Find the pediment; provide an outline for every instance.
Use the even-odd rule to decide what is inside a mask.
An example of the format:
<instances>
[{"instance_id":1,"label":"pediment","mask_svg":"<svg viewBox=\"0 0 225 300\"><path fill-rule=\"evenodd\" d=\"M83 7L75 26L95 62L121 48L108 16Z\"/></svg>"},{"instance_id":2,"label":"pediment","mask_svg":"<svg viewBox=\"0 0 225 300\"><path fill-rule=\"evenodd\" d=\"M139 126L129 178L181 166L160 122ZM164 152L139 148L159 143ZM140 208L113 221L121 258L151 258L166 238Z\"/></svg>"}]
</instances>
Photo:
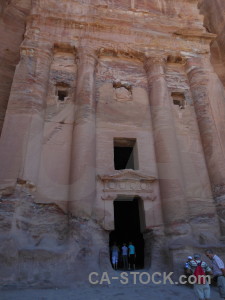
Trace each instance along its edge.
<instances>
[{"instance_id":1,"label":"pediment","mask_svg":"<svg viewBox=\"0 0 225 300\"><path fill-rule=\"evenodd\" d=\"M106 175L100 175L98 176L100 180L104 182L109 181L130 181L128 180L135 181L144 181L153 182L157 180L157 178L153 176L146 175L138 171L130 169L126 169L128 170L124 170L118 171L112 174Z\"/></svg>"}]
</instances>

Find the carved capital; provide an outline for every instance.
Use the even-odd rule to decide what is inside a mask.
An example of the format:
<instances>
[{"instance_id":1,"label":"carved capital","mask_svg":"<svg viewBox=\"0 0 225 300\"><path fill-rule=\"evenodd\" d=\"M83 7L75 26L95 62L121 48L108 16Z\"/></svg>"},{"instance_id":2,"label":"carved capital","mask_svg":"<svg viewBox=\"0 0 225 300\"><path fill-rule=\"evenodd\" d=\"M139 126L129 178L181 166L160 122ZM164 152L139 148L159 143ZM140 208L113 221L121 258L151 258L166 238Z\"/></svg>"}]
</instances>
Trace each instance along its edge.
<instances>
[{"instance_id":1,"label":"carved capital","mask_svg":"<svg viewBox=\"0 0 225 300\"><path fill-rule=\"evenodd\" d=\"M146 57L145 60L146 62L155 65L153 64L157 64L164 65L166 62L166 56L161 55L159 56L154 56Z\"/></svg>"},{"instance_id":2,"label":"carved capital","mask_svg":"<svg viewBox=\"0 0 225 300\"><path fill-rule=\"evenodd\" d=\"M144 67L146 71L147 72L151 72L151 70L157 66L164 70L164 68L166 61L166 57L164 56L153 56L149 57L145 57L144 63Z\"/></svg>"},{"instance_id":3,"label":"carved capital","mask_svg":"<svg viewBox=\"0 0 225 300\"><path fill-rule=\"evenodd\" d=\"M114 201L116 197L115 195L109 194L104 194L101 198L102 200L107 201Z\"/></svg>"},{"instance_id":4,"label":"carved capital","mask_svg":"<svg viewBox=\"0 0 225 300\"><path fill-rule=\"evenodd\" d=\"M213 188L213 193L214 197L220 197L225 195L225 185L221 184L222 185L214 185ZM223 202L225 202L224 200Z\"/></svg>"},{"instance_id":5,"label":"carved capital","mask_svg":"<svg viewBox=\"0 0 225 300\"><path fill-rule=\"evenodd\" d=\"M37 56L44 58L45 56L47 60L53 56L53 49L52 44L47 44L42 47L37 46L39 45L34 45L27 43L23 43L20 47L20 52L21 58L26 57L39 57Z\"/></svg>"},{"instance_id":6,"label":"carved capital","mask_svg":"<svg viewBox=\"0 0 225 300\"><path fill-rule=\"evenodd\" d=\"M155 195L151 195L153 196L142 196L142 199L145 201L152 201L153 202L157 200L157 196Z\"/></svg>"},{"instance_id":7,"label":"carved capital","mask_svg":"<svg viewBox=\"0 0 225 300\"><path fill-rule=\"evenodd\" d=\"M21 57L27 57L25 56L30 57L36 56L35 55L36 49L32 47L22 46L20 48L20 53Z\"/></svg>"},{"instance_id":8,"label":"carved capital","mask_svg":"<svg viewBox=\"0 0 225 300\"><path fill-rule=\"evenodd\" d=\"M199 77L204 78L208 78L209 74L214 74L215 76L215 71L210 61L211 60L206 58L208 57L200 57L196 58L191 58L187 59L186 67L186 71L188 75L196 74L197 76L199 73ZM207 82L207 79L206 80Z\"/></svg>"},{"instance_id":9,"label":"carved capital","mask_svg":"<svg viewBox=\"0 0 225 300\"><path fill-rule=\"evenodd\" d=\"M198 70L202 69L203 66L201 57L187 57L186 60L186 72L188 73L194 70Z\"/></svg>"},{"instance_id":10,"label":"carved capital","mask_svg":"<svg viewBox=\"0 0 225 300\"><path fill-rule=\"evenodd\" d=\"M152 57L146 57L146 59L144 61L144 67L146 71L147 76L149 83L154 82L154 81L159 79L160 78L165 77L165 68L166 58L163 56L156 56Z\"/></svg>"},{"instance_id":11,"label":"carved capital","mask_svg":"<svg viewBox=\"0 0 225 300\"><path fill-rule=\"evenodd\" d=\"M95 67L97 64L98 59L96 51L94 49L87 47L81 47L77 49L77 55L76 60L77 58L77 63L78 65L91 66L95 68Z\"/></svg>"},{"instance_id":12,"label":"carved capital","mask_svg":"<svg viewBox=\"0 0 225 300\"><path fill-rule=\"evenodd\" d=\"M40 48L32 46L22 45L20 48L20 52L21 56L48 56L48 57L52 56L53 50L52 52L52 48Z\"/></svg>"}]
</instances>

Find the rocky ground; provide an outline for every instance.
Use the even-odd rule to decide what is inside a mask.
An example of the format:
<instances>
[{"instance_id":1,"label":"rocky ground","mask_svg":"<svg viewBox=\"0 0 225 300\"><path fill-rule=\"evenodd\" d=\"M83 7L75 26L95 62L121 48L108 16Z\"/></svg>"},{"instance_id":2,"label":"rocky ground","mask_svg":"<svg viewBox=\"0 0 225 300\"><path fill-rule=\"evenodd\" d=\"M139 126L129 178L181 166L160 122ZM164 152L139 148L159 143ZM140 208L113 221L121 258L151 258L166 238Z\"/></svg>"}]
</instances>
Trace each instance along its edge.
<instances>
[{"instance_id":1,"label":"rocky ground","mask_svg":"<svg viewBox=\"0 0 225 300\"><path fill-rule=\"evenodd\" d=\"M122 271L114 271L111 267L107 248L107 234L103 232L98 224L90 220L78 218L70 218L54 205L48 204L44 205L35 203L28 193L21 190L21 194L8 197L1 197L0 202L1 211L0 216L0 296L0 300L11 299L41 299L76 299L80 300L123 299L139 299L164 300L188 298L192 300L196 299L192 287L167 283L166 285L149 283L145 284L139 282L139 274L150 270L137 270L137 282L135 283L134 274L128 272L127 283L121 276ZM212 299L216 300L220 298L216 287L212 287ZM97 273L92 277L93 281L99 280L96 284L90 284L88 277L91 270ZM146 281L145 275L142 281ZM103 273L108 275L102 277Z\"/></svg>"},{"instance_id":2,"label":"rocky ground","mask_svg":"<svg viewBox=\"0 0 225 300\"><path fill-rule=\"evenodd\" d=\"M101 266L106 270L111 266L108 257L108 246L105 250L106 240L106 234L102 231L97 223L83 218L71 218L62 212L58 207L53 204L48 204L44 205L35 203L29 193L20 193L16 193L12 196L0 198L0 286L8 286L16 288L50 288L53 286L63 287L74 282L83 281L87 278L90 269L99 271L99 259L101 262ZM77 273L77 268L83 271Z\"/></svg>"},{"instance_id":3,"label":"rocky ground","mask_svg":"<svg viewBox=\"0 0 225 300\"><path fill-rule=\"evenodd\" d=\"M61 299L86 300L103 300L107 299L128 300L145 300L149 299L154 300L170 300L175 299L179 300L184 299L197 300L191 287L186 286L164 285L154 285L150 284L146 285L134 284L123 285L116 283L109 285L90 285L82 283L74 287L63 289L56 288L52 289L28 289L22 290L4 289L0 291L0 299L3 300L31 300L57 300ZM216 287L211 287L211 300L217 300L221 299L219 295Z\"/></svg>"}]
</instances>

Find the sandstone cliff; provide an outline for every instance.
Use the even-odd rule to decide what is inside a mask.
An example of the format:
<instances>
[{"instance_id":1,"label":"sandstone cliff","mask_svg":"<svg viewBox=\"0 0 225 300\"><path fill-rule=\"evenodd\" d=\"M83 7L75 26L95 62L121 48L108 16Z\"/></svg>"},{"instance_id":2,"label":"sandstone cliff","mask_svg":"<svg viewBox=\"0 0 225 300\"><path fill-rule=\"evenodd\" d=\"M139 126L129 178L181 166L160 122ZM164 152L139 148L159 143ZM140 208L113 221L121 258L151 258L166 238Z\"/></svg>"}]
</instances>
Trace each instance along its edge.
<instances>
[{"instance_id":1,"label":"sandstone cliff","mask_svg":"<svg viewBox=\"0 0 225 300\"><path fill-rule=\"evenodd\" d=\"M2 128L4 119L11 87L16 65L18 64L20 57L20 53L19 49L20 45L23 41L26 23L26 18L29 14L31 7L31 1L29 0L15 1L17 0L2 0L0 4L0 34L1 38L0 51L0 113L0 135Z\"/></svg>"},{"instance_id":2,"label":"sandstone cliff","mask_svg":"<svg viewBox=\"0 0 225 300\"><path fill-rule=\"evenodd\" d=\"M3 284L37 285L42 286L64 285L87 277L89 271L111 268L109 257L109 232L114 230L114 200L138 201L141 232L145 240L145 267L165 270L165 266L181 269L182 261L192 251L212 245L220 250L224 248L220 238L225 232L225 177L224 173L225 127L224 90L209 61L211 40L212 60L220 78L224 76L223 65L224 21L222 13L217 20L217 12L223 9L222 2L202 0L198 6L205 19L205 28L195 0L66 0L62 1L48 0L25 1L1 1L0 31L3 42L0 46L1 69L0 74L0 131L5 117L0 146L0 221L0 245L1 280ZM114 164L114 147L132 146L136 156L133 168L118 170ZM79 268L83 271L79 274L75 271ZM216 61L216 50L220 57Z\"/></svg>"},{"instance_id":3,"label":"sandstone cliff","mask_svg":"<svg viewBox=\"0 0 225 300\"><path fill-rule=\"evenodd\" d=\"M204 25L208 31L216 34L217 35L216 39L212 42L211 47L211 60L215 70L225 86L225 28L225 2L222 0L213 0L215 1L207 0L202 0L198 2L200 11L204 16Z\"/></svg>"}]
</instances>

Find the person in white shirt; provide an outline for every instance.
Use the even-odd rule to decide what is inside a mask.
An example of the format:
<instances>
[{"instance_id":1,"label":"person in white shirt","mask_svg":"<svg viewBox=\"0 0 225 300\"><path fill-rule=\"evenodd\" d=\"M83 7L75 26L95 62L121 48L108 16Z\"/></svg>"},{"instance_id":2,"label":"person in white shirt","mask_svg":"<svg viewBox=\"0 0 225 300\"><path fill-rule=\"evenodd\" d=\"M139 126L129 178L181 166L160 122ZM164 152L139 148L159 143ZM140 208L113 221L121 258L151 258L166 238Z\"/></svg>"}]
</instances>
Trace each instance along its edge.
<instances>
[{"instance_id":1,"label":"person in white shirt","mask_svg":"<svg viewBox=\"0 0 225 300\"><path fill-rule=\"evenodd\" d=\"M219 289L220 297L225 299L225 269L224 262L216 255L214 253L211 249L207 249L205 252L205 254L211 261L212 259L212 267L213 275L217 282L217 286Z\"/></svg>"},{"instance_id":2,"label":"person in white shirt","mask_svg":"<svg viewBox=\"0 0 225 300\"><path fill-rule=\"evenodd\" d=\"M112 255L111 253L112 260L112 264L114 269L117 270L118 263L119 249L116 244L115 242L111 249Z\"/></svg>"}]
</instances>

